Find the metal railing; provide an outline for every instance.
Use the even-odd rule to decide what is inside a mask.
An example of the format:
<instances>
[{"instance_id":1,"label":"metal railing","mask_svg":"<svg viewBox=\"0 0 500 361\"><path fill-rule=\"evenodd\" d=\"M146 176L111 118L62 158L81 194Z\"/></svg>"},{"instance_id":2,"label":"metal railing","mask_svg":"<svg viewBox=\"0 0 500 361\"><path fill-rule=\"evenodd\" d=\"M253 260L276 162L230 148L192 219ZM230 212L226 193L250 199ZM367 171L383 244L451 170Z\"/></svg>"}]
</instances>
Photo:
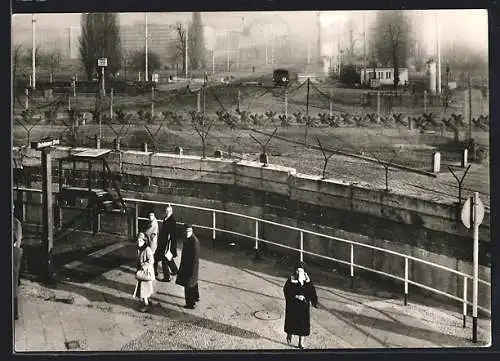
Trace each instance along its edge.
<instances>
[{"instance_id":1,"label":"metal railing","mask_svg":"<svg viewBox=\"0 0 500 361\"><path fill-rule=\"evenodd\" d=\"M228 211L190 205L167 202L144 200L132 198L122 198L127 203L132 203L135 210L134 215L134 229L138 230L138 220L148 220L144 217L139 217L139 204L143 204L163 206L170 204L171 206L208 212L212 214L212 225L208 226L193 224L193 227L212 231L212 239L215 245L216 233L218 232L248 238L254 240L254 249L258 254L260 242L295 251L299 253L300 260L303 260L304 254L332 261L349 267L351 281L354 281L355 269L366 270L404 283L404 304L407 305L409 284L462 303L463 326L464 328L468 307L474 303L467 298L468 281L472 280L473 276L448 267L419 258L383 248L320 233L263 219ZM410 261L427 265L439 270L448 272L462 278L462 298L427 285L411 280L409 271ZM399 257L404 260L404 275L397 275L355 263L355 247L374 250ZM304 250L304 234L307 234L340 242L350 246L350 256L348 261ZM259 224L267 224L299 232L300 236L300 248L293 247L283 244L263 239L259 235ZM251 235L220 228L217 227L217 214L222 215L228 215L250 220L255 222L255 233ZM42 191L35 189L19 188L14 191L39 193ZM478 282L491 290L491 283L480 278ZM478 305L478 309L491 316L491 309Z\"/></svg>"}]
</instances>

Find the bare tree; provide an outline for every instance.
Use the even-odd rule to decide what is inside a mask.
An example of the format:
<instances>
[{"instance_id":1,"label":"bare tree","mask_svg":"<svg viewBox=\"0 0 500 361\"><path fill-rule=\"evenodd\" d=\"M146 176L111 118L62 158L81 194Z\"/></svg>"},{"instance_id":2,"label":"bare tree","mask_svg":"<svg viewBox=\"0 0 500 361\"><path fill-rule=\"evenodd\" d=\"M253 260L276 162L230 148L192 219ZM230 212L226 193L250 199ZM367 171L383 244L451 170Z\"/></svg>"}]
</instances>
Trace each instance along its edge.
<instances>
[{"instance_id":1,"label":"bare tree","mask_svg":"<svg viewBox=\"0 0 500 361\"><path fill-rule=\"evenodd\" d=\"M192 111L190 114L192 119L191 123L193 127L200 137L202 141L202 158L205 158L206 141L211 128L214 124L214 120L198 112Z\"/></svg>"},{"instance_id":2,"label":"bare tree","mask_svg":"<svg viewBox=\"0 0 500 361\"><path fill-rule=\"evenodd\" d=\"M172 56L172 61L178 64L179 60L182 60L182 68L183 72L185 72L185 68L186 44L186 30L182 24L178 22L175 26L175 30L177 35L176 49Z\"/></svg>"},{"instance_id":3,"label":"bare tree","mask_svg":"<svg viewBox=\"0 0 500 361\"><path fill-rule=\"evenodd\" d=\"M352 64L354 60L355 54L355 45L356 41L355 36L356 24L353 18L351 18L347 23L347 38L348 42L347 55L347 63Z\"/></svg>"},{"instance_id":4,"label":"bare tree","mask_svg":"<svg viewBox=\"0 0 500 361\"><path fill-rule=\"evenodd\" d=\"M46 60L48 67L49 65L50 73L50 82L52 82L53 81L54 71L60 66L62 57L60 52L57 48L46 55Z\"/></svg>"},{"instance_id":5,"label":"bare tree","mask_svg":"<svg viewBox=\"0 0 500 361\"><path fill-rule=\"evenodd\" d=\"M391 65L394 69L394 87L396 90L399 83L399 69L406 64L410 50L411 34L410 25L403 11L384 11L378 11L375 26L375 31L372 31L373 43L378 61L384 64Z\"/></svg>"}]
</instances>

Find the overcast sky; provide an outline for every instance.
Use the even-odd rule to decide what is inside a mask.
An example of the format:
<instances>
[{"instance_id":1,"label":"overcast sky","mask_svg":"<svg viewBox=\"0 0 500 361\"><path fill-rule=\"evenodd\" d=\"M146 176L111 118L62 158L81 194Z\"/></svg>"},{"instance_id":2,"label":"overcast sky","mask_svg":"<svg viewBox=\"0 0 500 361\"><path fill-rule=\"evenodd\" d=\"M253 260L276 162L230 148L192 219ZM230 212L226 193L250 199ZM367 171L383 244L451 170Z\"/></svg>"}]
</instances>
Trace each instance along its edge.
<instances>
[{"instance_id":1,"label":"overcast sky","mask_svg":"<svg viewBox=\"0 0 500 361\"><path fill-rule=\"evenodd\" d=\"M422 31L424 42L430 50L436 48L436 13L439 19L441 39L443 43L452 40L460 41L475 49L486 50L488 45L488 33L487 10L441 10L437 11L431 10L419 11L424 25ZM221 29L241 27L242 23L250 24L265 18L286 22L298 30L298 26L310 26L315 24L317 12L235 12L211 13L201 13L204 23ZM71 14L37 14L37 28L56 28L65 29L71 26L80 26L80 14L75 13ZM321 13L321 22L323 26L333 23L341 24L351 17L362 19L362 11L330 11ZM190 19L192 13L150 13L148 17L149 21L162 24L170 24L180 21ZM31 14L19 14L13 16L12 26L15 33L16 29L31 27ZM144 13L120 13L120 20L121 24L131 24L144 21ZM365 12L367 27L373 17L373 12ZM362 20L359 21L359 32L362 32Z\"/></svg>"}]
</instances>

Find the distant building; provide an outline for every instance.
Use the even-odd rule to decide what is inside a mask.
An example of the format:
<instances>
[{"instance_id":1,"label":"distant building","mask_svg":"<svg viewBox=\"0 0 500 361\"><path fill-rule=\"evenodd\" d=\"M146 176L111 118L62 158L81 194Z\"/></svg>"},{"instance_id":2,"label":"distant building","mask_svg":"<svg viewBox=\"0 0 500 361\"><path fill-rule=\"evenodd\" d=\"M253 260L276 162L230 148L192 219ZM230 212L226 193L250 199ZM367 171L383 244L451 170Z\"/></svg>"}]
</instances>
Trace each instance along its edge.
<instances>
[{"instance_id":1,"label":"distant building","mask_svg":"<svg viewBox=\"0 0 500 361\"><path fill-rule=\"evenodd\" d=\"M368 83L372 79L376 79L380 85L390 85L394 84L394 68L390 67L379 67L375 68L375 73L373 67L366 67L366 79ZM408 82L408 68L399 68L399 84L403 85ZM361 80L365 79L365 70L361 68Z\"/></svg>"}]
</instances>

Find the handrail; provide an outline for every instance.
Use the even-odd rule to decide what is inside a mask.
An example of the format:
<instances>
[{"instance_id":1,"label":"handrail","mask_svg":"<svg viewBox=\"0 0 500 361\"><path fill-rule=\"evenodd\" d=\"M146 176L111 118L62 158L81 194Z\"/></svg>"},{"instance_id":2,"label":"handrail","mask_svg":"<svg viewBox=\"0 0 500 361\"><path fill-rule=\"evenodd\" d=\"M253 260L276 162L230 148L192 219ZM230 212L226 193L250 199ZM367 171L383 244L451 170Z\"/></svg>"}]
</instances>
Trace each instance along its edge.
<instances>
[{"instance_id":1,"label":"handrail","mask_svg":"<svg viewBox=\"0 0 500 361\"><path fill-rule=\"evenodd\" d=\"M142 200L131 198L124 198L124 201L162 205L170 204L173 206L196 209L206 211L212 212L214 211L221 214L226 214L261 222L301 232L305 232L309 234L334 240L355 245L358 246L368 248L408 259L429 265L462 276L472 279L472 276L445 266L437 264L412 256L403 254L395 251L389 250L383 248L344 239L296 227L278 223L271 221L251 216L240 214L233 212L189 205L147 200ZM491 286L489 282L480 279L479 282Z\"/></svg>"},{"instance_id":2,"label":"handrail","mask_svg":"<svg viewBox=\"0 0 500 361\"><path fill-rule=\"evenodd\" d=\"M352 282L354 277L354 269L360 269L379 274L405 283L405 306L408 289L408 284L421 288L463 303L464 315L464 321L466 316L467 306L473 303L467 299L467 280L474 278L471 275L428 261L419 258L383 248L320 233L259 218L255 217L228 211L177 203L146 200L131 198L123 198L123 201L133 203L137 209L138 204L148 204L165 205L169 204L173 206L210 212L213 214L213 226L193 225L195 227L212 231L212 236L215 242L215 232L221 232L255 240L255 250L258 251L259 246L259 242L270 244L279 247L299 252L302 260L303 253L316 257L329 260L352 267L351 268L350 277ZM422 263L438 269L446 271L461 277L464 284L463 296L462 298L414 281L410 280L408 274L408 260ZM365 266L354 263L354 246L362 247L379 251L403 258L405 261L405 276L402 277ZM303 249L303 234L305 233L349 244L351 245L351 256L350 261L343 260L307 251ZM300 232L300 249L275 242L263 239L259 237L259 223L264 223ZM215 222L217 213L224 214L255 221L255 235L250 235L228 230L217 228ZM15 191L41 193L40 189L20 188ZM486 286L491 288L491 283L480 278L478 282ZM484 307L478 306L479 309L491 316L491 310ZM139 220L147 220L147 218L141 217L136 213L136 222Z\"/></svg>"}]
</instances>

